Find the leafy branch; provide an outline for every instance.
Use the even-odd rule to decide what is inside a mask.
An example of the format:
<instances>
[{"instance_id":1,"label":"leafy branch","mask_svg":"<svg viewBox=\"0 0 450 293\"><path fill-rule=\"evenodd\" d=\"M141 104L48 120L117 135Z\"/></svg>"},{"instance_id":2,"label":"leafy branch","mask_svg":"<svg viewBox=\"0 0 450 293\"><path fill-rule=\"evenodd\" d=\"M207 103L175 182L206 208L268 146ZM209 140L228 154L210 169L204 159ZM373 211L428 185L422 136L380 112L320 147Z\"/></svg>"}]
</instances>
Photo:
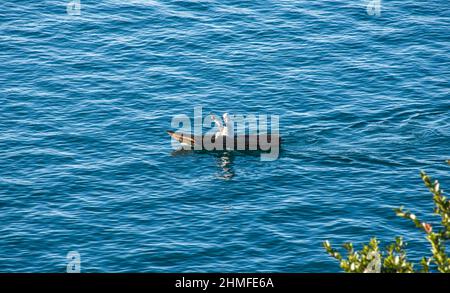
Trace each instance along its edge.
<instances>
[{"instance_id":1,"label":"leafy branch","mask_svg":"<svg viewBox=\"0 0 450 293\"><path fill-rule=\"evenodd\" d=\"M450 273L450 258L447 256L445 243L450 239L450 201L445 197L438 181L430 178L426 173L422 171L421 177L425 185L433 195L434 209L434 214L441 217L441 228L434 231L432 225L417 218L417 216L409 211L403 209L403 207L395 209L397 216L410 220L418 228L426 234L426 238L431 245L431 256L427 257L423 257L420 263L421 269L417 271L414 264L407 260L406 246L401 237L397 237L394 243L390 244L384 251L380 251L379 246L379 242L376 238L372 238L368 244L363 246L362 250L355 251L352 242L346 243L343 246L347 253L345 258L335 249L333 248L328 240L323 243L324 248L329 255L339 261L341 267L345 272L360 273L372 273L376 272L387 273L406 273L438 271L444 273ZM450 165L450 160L445 161Z\"/></svg>"}]
</instances>

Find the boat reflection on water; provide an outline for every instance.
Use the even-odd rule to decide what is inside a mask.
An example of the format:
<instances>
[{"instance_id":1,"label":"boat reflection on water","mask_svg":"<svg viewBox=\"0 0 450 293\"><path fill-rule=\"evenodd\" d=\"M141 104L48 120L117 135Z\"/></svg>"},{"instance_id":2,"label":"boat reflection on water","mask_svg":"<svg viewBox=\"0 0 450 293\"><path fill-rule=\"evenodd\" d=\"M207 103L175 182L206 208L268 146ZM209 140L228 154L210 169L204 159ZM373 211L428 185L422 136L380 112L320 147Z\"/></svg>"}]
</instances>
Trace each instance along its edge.
<instances>
[{"instance_id":1,"label":"boat reflection on water","mask_svg":"<svg viewBox=\"0 0 450 293\"><path fill-rule=\"evenodd\" d=\"M226 180L228 180L232 179L235 175L234 168L233 170L233 165L234 157L232 153L227 152L223 152L218 154L217 155L217 164L220 169L220 171L218 175L218 178Z\"/></svg>"},{"instance_id":2,"label":"boat reflection on water","mask_svg":"<svg viewBox=\"0 0 450 293\"><path fill-rule=\"evenodd\" d=\"M216 157L216 164L218 168L217 178L225 180L230 180L235 176L235 172L233 167L235 155L231 152L227 151L216 151L212 152L200 151L196 151L189 149L185 149L181 148L171 152L171 156L188 156L197 153L207 154Z\"/></svg>"}]
</instances>

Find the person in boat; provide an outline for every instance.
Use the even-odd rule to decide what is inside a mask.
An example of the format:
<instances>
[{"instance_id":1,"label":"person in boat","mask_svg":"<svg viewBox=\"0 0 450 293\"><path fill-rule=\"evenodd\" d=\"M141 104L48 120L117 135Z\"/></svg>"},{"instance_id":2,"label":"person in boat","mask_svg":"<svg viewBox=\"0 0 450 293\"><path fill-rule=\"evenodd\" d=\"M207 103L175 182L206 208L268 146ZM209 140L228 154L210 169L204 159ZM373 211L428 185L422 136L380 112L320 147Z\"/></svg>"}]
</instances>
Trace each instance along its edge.
<instances>
[{"instance_id":1,"label":"person in boat","mask_svg":"<svg viewBox=\"0 0 450 293\"><path fill-rule=\"evenodd\" d=\"M215 115L211 115L212 120L216 125L218 129L216 133L215 132L215 137L216 139L220 136L234 137L234 124L229 114L224 112L223 116L224 126L222 123Z\"/></svg>"}]
</instances>

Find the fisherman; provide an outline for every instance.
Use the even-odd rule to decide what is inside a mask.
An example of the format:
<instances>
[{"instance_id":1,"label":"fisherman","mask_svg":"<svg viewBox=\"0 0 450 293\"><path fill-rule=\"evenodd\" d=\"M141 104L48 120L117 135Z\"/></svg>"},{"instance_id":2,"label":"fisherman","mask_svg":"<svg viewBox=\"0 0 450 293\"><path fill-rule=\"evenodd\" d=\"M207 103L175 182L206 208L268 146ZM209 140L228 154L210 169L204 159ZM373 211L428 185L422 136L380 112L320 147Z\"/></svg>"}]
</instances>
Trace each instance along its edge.
<instances>
[{"instance_id":1,"label":"fisherman","mask_svg":"<svg viewBox=\"0 0 450 293\"><path fill-rule=\"evenodd\" d=\"M216 125L218 129L216 133L215 132L215 137L216 139L220 136L234 137L234 124L229 114L224 112L223 116L224 126L222 123L215 115L211 115L212 120Z\"/></svg>"}]
</instances>

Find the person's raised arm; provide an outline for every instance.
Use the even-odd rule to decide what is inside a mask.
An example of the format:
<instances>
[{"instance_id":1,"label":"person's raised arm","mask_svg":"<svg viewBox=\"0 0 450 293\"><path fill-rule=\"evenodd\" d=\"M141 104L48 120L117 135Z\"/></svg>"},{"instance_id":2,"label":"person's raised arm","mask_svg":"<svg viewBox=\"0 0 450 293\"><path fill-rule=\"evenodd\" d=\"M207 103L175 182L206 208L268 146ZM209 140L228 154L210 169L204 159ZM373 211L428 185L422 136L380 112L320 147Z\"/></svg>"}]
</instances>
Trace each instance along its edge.
<instances>
[{"instance_id":1,"label":"person's raised arm","mask_svg":"<svg viewBox=\"0 0 450 293\"><path fill-rule=\"evenodd\" d=\"M211 117L212 121L216 124L219 130L219 132L222 131L223 127L222 123L219 119L218 120L216 116L212 114Z\"/></svg>"}]
</instances>

